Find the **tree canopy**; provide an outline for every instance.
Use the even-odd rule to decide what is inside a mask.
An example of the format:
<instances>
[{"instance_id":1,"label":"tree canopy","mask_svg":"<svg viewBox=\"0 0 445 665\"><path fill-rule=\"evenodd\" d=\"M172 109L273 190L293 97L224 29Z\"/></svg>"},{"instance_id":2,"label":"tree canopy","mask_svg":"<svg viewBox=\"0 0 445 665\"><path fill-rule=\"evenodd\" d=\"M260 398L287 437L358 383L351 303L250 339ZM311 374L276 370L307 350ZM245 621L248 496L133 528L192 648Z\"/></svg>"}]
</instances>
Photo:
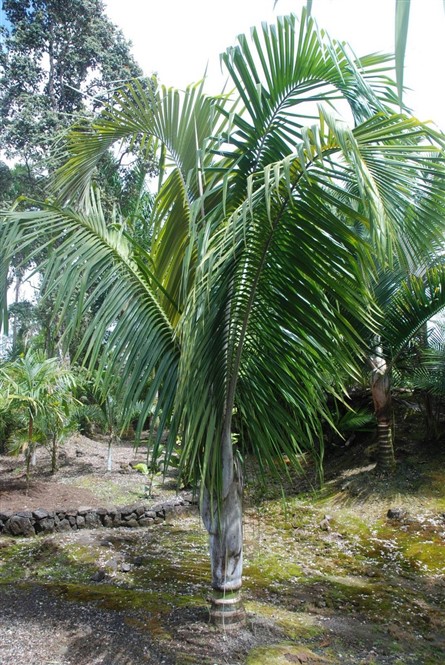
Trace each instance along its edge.
<instances>
[{"instance_id":1,"label":"tree canopy","mask_svg":"<svg viewBox=\"0 0 445 665\"><path fill-rule=\"evenodd\" d=\"M131 46L125 39L122 32L107 19L102 0L4 0L3 7L6 22L0 29L0 148L6 156L18 160L26 169L25 176L10 169L9 175L2 166L8 180L15 180L1 195L11 200L15 194L42 195L45 176L54 166L55 146L66 129L77 119L90 115L104 105L116 89L130 79L143 76L131 53Z\"/></svg>"}]
</instances>

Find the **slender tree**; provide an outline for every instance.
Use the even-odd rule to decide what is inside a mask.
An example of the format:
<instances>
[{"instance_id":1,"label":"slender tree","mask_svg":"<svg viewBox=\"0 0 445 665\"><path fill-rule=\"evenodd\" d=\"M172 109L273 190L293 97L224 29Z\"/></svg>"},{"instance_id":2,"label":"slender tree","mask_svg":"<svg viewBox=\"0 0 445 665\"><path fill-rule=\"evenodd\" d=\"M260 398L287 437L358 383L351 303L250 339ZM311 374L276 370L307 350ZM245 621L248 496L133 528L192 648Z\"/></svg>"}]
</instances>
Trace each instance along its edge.
<instances>
[{"instance_id":1,"label":"slender tree","mask_svg":"<svg viewBox=\"0 0 445 665\"><path fill-rule=\"evenodd\" d=\"M52 451L52 470L55 471L57 466L57 451L58 439L68 412L69 405L73 403L72 391L75 385L74 376L68 368L61 366L56 358L47 359L42 354L28 350L26 354L0 368L0 386L3 396L3 408L24 413L27 420L26 434L24 444L20 444L19 449L23 451L25 456L27 491L29 486L30 474L30 467L36 465L36 450L37 442L43 438L50 438Z\"/></svg>"},{"instance_id":2,"label":"slender tree","mask_svg":"<svg viewBox=\"0 0 445 665\"><path fill-rule=\"evenodd\" d=\"M441 263L424 270L422 274L412 274L401 277L399 270L381 275L381 281L375 285L374 293L383 313L380 335L369 358L371 369L371 388L378 428L378 457L377 470L384 473L390 473L394 468L395 463L393 433L392 388L393 368L397 366L401 355L430 319L445 307L445 268Z\"/></svg>"}]
</instances>

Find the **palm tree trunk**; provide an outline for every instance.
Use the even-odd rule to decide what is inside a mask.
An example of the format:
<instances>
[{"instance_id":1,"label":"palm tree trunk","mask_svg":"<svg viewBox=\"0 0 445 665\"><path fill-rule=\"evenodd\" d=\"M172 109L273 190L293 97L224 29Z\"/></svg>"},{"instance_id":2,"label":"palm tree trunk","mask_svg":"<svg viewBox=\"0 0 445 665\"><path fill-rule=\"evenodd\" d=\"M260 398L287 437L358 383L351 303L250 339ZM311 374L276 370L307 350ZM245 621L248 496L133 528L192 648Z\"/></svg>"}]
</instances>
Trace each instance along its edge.
<instances>
[{"instance_id":1,"label":"palm tree trunk","mask_svg":"<svg viewBox=\"0 0 445 665\"><path fill-rule=\"evenodd\" d=\"M33 441L32 443L33 435L33 419L34 418L30 417L28 423L28 445L26 449L26 496L29 492L30 472L30 464L32 459L33 449Z\"/></svg>"},{"instance_id":2,"label":"palm tree trunk","mask_svg":"<svg viewBox=\"0 0 445 665\"><path fill-rule=\"evenodd\" d=\"M22 283L23 275L23 271L19 269L16 269L15 280L16 278L14 293L14 304L17 305L20 299L20 291ZM12 340L12 348L15 353L17 353L17 346L19 325L17 312L16 311L13 319Z\"/></svg>"},{"instance_id":3,"label":"palm tree trunk","mask_svg":"<svg viewBox=\"0 0 445 665\"><path fill-rule=\"evenodd\" d=\"M54 433L52 438L51 461L51 474L55 474L58 469L58 446L57 437L55 433Z\"/></svg>"},{"instance_id":4,"label":"palm tree trunk","mask_svg":"<svg viewBox=\"0 0 445 665\"><path fill-rule=\"evenodd\" d=\"M112 471L112 447L114 436L111 432L108 442L107 466L107 471L110 472Z\"/></svg>"},{"instance_id":5,"label":"palm tree trunk","mask_svg":"<svg viewBox=\"0 0 445 665\"><path fill-rule=\"evenodd\" d=\"M377 442L378 444L378 453L377 470L382 473L390 473L394 470L395 462L392 432L392 400L391 395L390 372L381 347L382 346L376 345L374 353L370 359L372 369L371 374L371 390L377 422L378 434Z\"/></svg>"},{"instance_id":6,"label":"palm tree trunk","mask_svg":"<svg viewBox=\"0 0 445 665\"><path fill-rule=\"evenodd\" d=\"M223 436L222 449L223 478L222 485L222 495L220 499L205 492L201 507L201 514L203 522L209 534L212 583L213 594L211 599L210 616L212 623L222 628L237 628L245 622L245 613L241 600L243 548L242 497L243 492L242 475L239 465L234 463L230 432L226 432Z\"/></svg>"}]
</instances>

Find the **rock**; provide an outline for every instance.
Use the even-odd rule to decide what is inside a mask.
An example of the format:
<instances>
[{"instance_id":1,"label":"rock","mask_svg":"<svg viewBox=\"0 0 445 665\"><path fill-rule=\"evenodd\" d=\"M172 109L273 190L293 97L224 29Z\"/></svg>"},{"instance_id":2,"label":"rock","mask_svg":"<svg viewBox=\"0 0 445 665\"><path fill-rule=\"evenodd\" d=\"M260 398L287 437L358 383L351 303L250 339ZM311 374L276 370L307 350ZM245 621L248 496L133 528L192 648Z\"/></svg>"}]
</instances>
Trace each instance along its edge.
<instances>
[{"instance_id":1,"label":"rock","mask_svg":"<svg viewBox=\"0 0 445 665\"><path fill-rule=\"evenodd\" d=\"M145 527L163 523L190 511L191 505L181 495L167 502L149 506L143 504L120 507L101 508L95 509L85 506L75 509L51 511L39 508L34 511L24 511L17 513L0 513L0 533L11 535L31 535L35 533L76 530L83 528L96 528L104 526L108 528L117 527L125 527L130 528ZM326 515L319 527L330 531L329 521L331 516Z\"/></svg>"},{"instance_id":2,"label":"rock","mask_svg":"<svg viewBox=\"0 0 445 665\"><path fill-rule=\"evenodd\" d=\"M176 516L176 510L177 510L175 506L168 504L165 507L163 516L164 516L166 521L168 522L173 521L175 516Z\"/></svg>"},{"instance_id":3,"label":"rock","mask_svg":"<svg viewBox=\"0 0 445 665\"><path fill-rule=\"evenodd\" d=\"M131 566L129 563L125 562L121 564L121 572L122 572L126 573L131 571Z\"/></svg>"},{"instance_id":4,"label":"rock","mask_svg":"<svg viewBox=\"0 0 445 665\"><path fill-rule=\"evenodd\" d=\"M104 539L105 540L100 540L99 545L100 543L100 546L109 548L112 547L112 542Z\"/></svg>"},{"instance_id":5,"label":"rock","mask_svg":"<svg viewBox=\"0 0 445 665\"><path fill-rule=\"evenodd\" d=\"M57 530L63 532L71 530L71 526L69 520L65 518L61 520L60 520L58 525L57 526Z\"/></svg>"},{"instance_id":6,"label":"rock","mask_svg":"<svg viewBox=\"0 0 445 665\"><path fill-rule=\"evenodd\" d=\"M326 531L330 531L330 521L328 516L324 516L326 517L321 521L319 525L320 529Z\"/></svg>"},{"instance_id":7,"label":"rock","mask_svg":"<svg viewBox=\"0 0 445 665\"><path fill-rule=\"evenodd\" d=\"M146 527L151 525L155 522L155 518L147 517L145 517L138 520L138 522L140 527Z\"/></svg>"},{"instance_id":8,"label":"rock","mask_svg":"<svg viewBox=\"0 0 445 665\"><path fill-rule=\"evenodd\" d=\"M120 509L121 516L125 519L127 517L135 513L135 506L133 505L129 506L125 506Z\"/></svg>"},{"instance_id":9,"label":"rock","mask_svg":"<svg viewBox=\"0 0 445 665\"><path fill-rule=\"evenodd\" d=\"M138 520L133 518L132 519L126 520L124 523L125 526L129 528L137 528L140 526Z\"/></svg>"},{"instance_id":10,"label":"rock","mask_svg":"<svg viewBox=\"0 0 445 665\"><path fill-rule=\"evenodd\" d=\"M133 565L138 567L142 566L143 562L143 557L141 556L136 556L133 561Z\"/></svg>"},{"instance_id":11,"label":"rock","mask_svg":"<svg viewBox=\"0 0 445 665\"><path fill-rule=\"evenodd\" d=\"M387 513L387 518L400 520L401 519L406 515L406 511L401 508L397 507L393 508L390 508Z\"/></svg>"},{"instance_id":12,"label":"rock","mask_svg":"<svg viewBox=\"0 0 445 665\"><path fill-rule=\"evenodd\" d=\"M91 576L91 581L96 582L100 582L104 580L106 576L106 574L104 570L100 569Z\"/></svg>"},{"instance_id":13,"label":"rock","mask_svg":"<svg viewBox=\"0 0 445 665\"><path fill-rule=\"evenodd\" d=\"M40 533L41 532L51 533L54 532L55 526L55 522L54 518L48 516L48 517L42 519L36 522L35 527L36 532Z\"/></svg>"},{"instance_id":14,"label":"rock","mask_svg":"<svg viewBox=\"0 0 445 665\"><path fill-rule=\"evenodd\" d=\"M33 517L33 513L30 511L21 511L16 513L17 516L29 519L31 520Z\"/></svg>"},{"instance_id":15,"label":"rock","mask_svg":"<svg viewBox=\"0 0 445 665\"><path fill-rule=\"evenodd\" d=\"M87 512L85 515L85 525L89 528L96 528L101 525L101 521L99 517L96 512L92 511L91 512Z\"/></svg>"},{"instance_id":16,"label":"rock","mask_svg":"<svg viewBox=\"0 0 445 665\"><path fill-rule=\"evenodd\" d=\"M49 512L41 508L36 509L38 510L33 511L33 515L36 519L41 520L45 519L45 518L49 517Z\"/></svg>"},{"instance_id":17,"label":"rock","mask_svg":"<svg viewBox=\"0 0 445 665\"><path fill-rule=\"evenodd\" d=\"M94 510L92 509L94 508L86 506L82 506L77 510L78 514L84 516L88 513Z\"/></svg>"},{"instance_id":18,"label":"rock","mask_svg":"<svg viewBox=\"0 0 445 665\"><path fill-rule=\"evenodd\" d=\"M119 560L116 558L111 558L106 561L107 568L113 571L117 571L119 567Z\"/></svg>"},{"instance_id":19,"label":"rock","mask_svg":"<svg viewBox=\"0 0 445 665\"><path fill-rule=\"evenodd\" d=\"M30 519L26 517L22 517L17 515L13 515L7 522L5 527L11 534L16 536L20 535L25 536L30 536L35 535L35 530L33 525Z\"/></svg>"}]
</instances>

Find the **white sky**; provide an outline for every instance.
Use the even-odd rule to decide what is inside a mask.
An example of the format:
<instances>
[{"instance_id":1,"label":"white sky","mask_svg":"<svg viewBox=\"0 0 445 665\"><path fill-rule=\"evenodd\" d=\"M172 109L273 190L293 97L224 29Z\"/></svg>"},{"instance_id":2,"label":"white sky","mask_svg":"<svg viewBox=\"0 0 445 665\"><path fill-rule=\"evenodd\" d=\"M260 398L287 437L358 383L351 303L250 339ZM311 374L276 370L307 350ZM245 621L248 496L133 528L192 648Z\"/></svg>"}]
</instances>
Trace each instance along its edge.
<instances>
[{"instance_id":1,"label":"white sky","mask_svg":"<svg viewBox=\"0 0 445 665\"><path fill-rule=\"evenodd\" d=\"M299 15L305 0L278 0L275 10L273 0L104 0L109 18L121 28L126 38L132 40L134 56L147 75L157 71L163 84L180 88L201 79L207 66L207 90L213 94L221 91L224 80L219 63L219 54L234 43L239 33L247 33L252 25L260 25L261 21L275 22L277 15L293 12ZM415 92L406 95L405 100L422 120L433 119L445 130L445 94L443 68L445 64L445 14L442 0L412 0L405 73L405 84ZM373 52L394 52L394 0L313 0L312 12L320 27L325 28L331 37L347 40L358 55Z\"/></svg>"}]
</instances>

